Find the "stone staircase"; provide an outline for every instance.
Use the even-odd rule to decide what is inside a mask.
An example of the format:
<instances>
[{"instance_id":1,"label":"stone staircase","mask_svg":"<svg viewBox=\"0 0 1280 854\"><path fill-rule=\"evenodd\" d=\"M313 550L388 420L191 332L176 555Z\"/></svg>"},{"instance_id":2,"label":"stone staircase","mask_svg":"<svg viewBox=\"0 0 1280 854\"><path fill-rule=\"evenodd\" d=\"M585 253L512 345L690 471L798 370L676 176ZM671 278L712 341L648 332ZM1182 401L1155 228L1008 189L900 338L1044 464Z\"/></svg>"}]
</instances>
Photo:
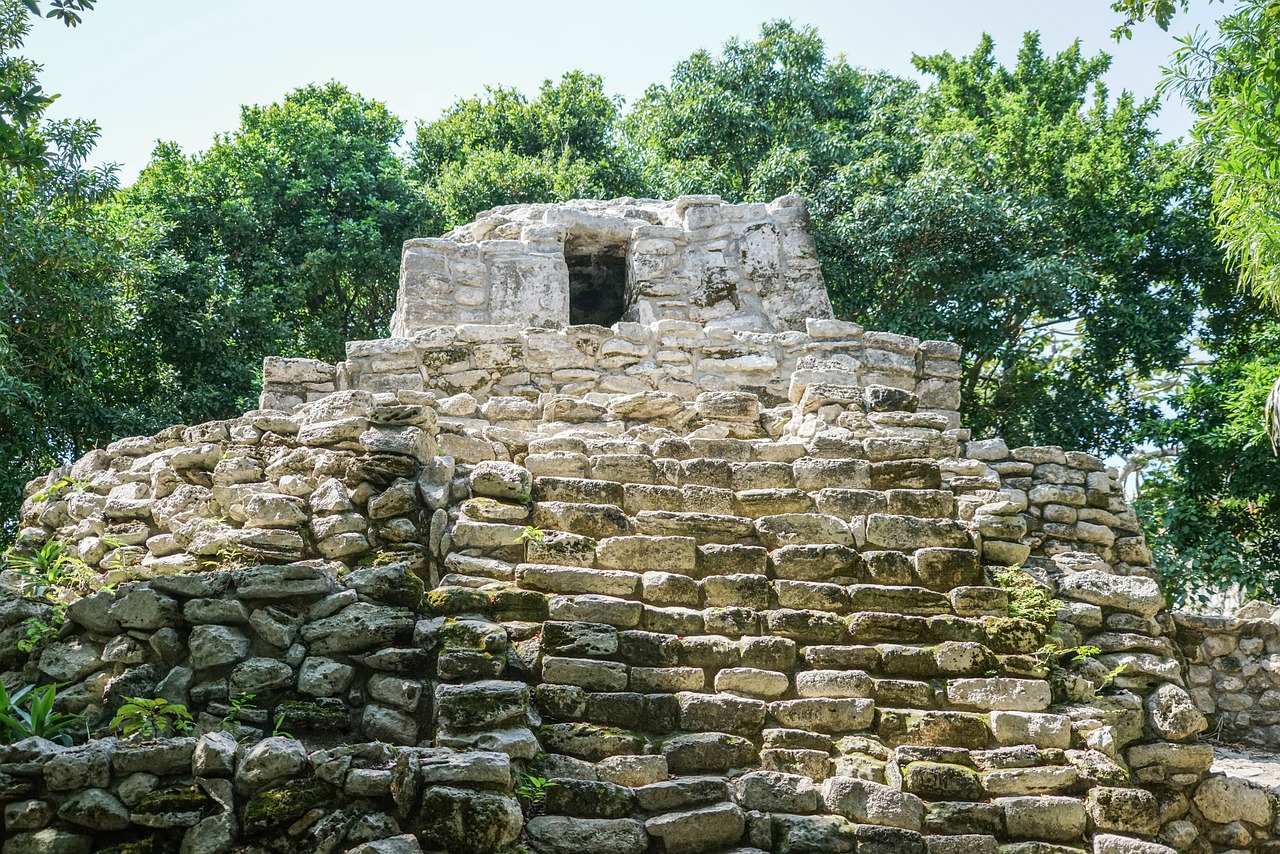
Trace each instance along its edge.
<instances>
[{"instance_id":1,"label":"stone staircase","mask_svg":"<svg viewBox=\"0 0 1280 854\"><path fill-rule=\"evenodd\" d=\"M530 440L519 462L462 461L471 497L456 508L439 583L428 595L441 623L492 620L513 639L508 661L528 661L520 681L501 679L496 660L477 658L475 668L445 668L459 685L441 684L435 697L442 745L515 751L551 784L526 832L537 851L645 852L654 838L669 852L998 851L1051 851L1084 835L1088 803L1078 795L1125 779L1123 769L1097 751L1072 751L1071 718L1048 710L1052 700L1042 625L1009 616L1009 593L994 583L974 516L1001 486L998 473L959 459L961 433L914 409L914 395L893 389L836 389L809 389L793 420L818 413L862 427L863 437L823 441L678 437L613 437L581 428ZM1015 541L1027 528L1004 523ZM544 601L546 616L525 610Z\"/></svg>"}]
</instances>

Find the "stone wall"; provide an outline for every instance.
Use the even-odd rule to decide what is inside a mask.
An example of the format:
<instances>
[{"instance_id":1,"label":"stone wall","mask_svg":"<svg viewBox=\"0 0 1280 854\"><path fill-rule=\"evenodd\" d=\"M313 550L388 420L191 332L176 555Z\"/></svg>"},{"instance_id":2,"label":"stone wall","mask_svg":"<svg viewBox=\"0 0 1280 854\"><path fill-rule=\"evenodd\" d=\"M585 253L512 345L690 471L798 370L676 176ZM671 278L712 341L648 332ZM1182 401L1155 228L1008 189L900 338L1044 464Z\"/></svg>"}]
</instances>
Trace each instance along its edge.
<instances>
[{"instance_id":1,"label":"stone wall","mask_svg":"<svg viewBox=\"0 0 1280 854\"><path fill-rule=\"evenodd\" d=\"M397 307L391 322L392 335L405 338L433 326L467 324L563 327L573 321L609 324L622 320L649 324L662 319L756 331L803 329L805 319L832 316L803 200L791 195L767 204L726 205L716 196L688 196L669 201L647 199L577 200L560 204L512 205L483 212L472 222L441 237L410 240L405 245ZM601 282L601 257L616 257L620 282ZM573 280L579 266L596 274L581 287ZM611 300L599 296L611 284L618 290Z\"/></svg>"},{"instance_id":2,"label":"stone wall","mask_svg":"<svg viewBox=\"0 0 1280 854\"><path fill-rule=\"evenodd\" d=\"M662 321L647 325L620 322L611 328L584 326L556 329L474 325L431 327L412 337L348 343L347 360L335 366L312 360L272 358L265 361L262 408L288 411L337 390L356 389L374 392L427 391L440 398L465 392L484 404L492 398L521 397L530 413L547 394L580 397L659 391L689 402L705 391L745 391L756 395L766 409L797 402L809 383L892 386L917 394L922 409L937 412L952 427L959 427L960 382L959 348L954 344L862 330L856 323L810 319L804 332L764 333L717 328L686 321ZM530 421L529 413L509 420Z\"/></svg>"},{"instance_id":3,"label":"stone wall","mask_svg":"<svg viewBox=\"0 0 1280 854\"><path fill-rule=\"evenodd\" d=\"M26 661L13 646L34 604L7 597L0 646L19 681L59 681L63 706L102 725L125 696L159 696L189 704L203 737L150 746L98 739L69 751L27 741L0 753L11 836L5 851L88 850L137 840L210 852L249 842L274 849L499 850L519 835L534 851L882 851L1058 851L1089 841L1096 851L1214 850L1210 839L1266 840L1271 829L1257 809L1217 822L1240 797L1212 800L1211 749L1194 741L1206 723L1187 695L1167 638L1173 628L1124 501L1097 459L1060 450L975 442L901 388L807 383L796 402L769 416L754 394L709 391L688 402L657 391L590 400L555 396L514 420L509 401L457 397L422 404L421 393L336 392L291 414L269 412L117 443L32 486L24 511L26 539L61 538L117 586L76 602L61 636ZM1055 626L1017 617L996 571L1021 557L1027 583L1057 593ZM522 817L511 795L519 772L555 780L545 802ZM1098 645L1105 654L1080 664L1042 652L1045 642ZM58 768L92 762L97 776L62 778ZM229 700L252 693L254 708L235 718ZM268 737L276 722L299 740Z\"/></svg>"},{"instance_id":4,"label":"stone wall","mask_svg":"<svg viewBox=\"0 0 1280 854\"><path fill-rule=\"evenodd\" d=\"M1187 676L1191 693L1198 707L1213 720L1215 733L1224 740L1275 750L1280 749L1280 624L1272 617L1273 607L1260 602L1251 602L1235 617L1177 614L1177 640L1187 667Z\"/></svg>"}]
</instances>

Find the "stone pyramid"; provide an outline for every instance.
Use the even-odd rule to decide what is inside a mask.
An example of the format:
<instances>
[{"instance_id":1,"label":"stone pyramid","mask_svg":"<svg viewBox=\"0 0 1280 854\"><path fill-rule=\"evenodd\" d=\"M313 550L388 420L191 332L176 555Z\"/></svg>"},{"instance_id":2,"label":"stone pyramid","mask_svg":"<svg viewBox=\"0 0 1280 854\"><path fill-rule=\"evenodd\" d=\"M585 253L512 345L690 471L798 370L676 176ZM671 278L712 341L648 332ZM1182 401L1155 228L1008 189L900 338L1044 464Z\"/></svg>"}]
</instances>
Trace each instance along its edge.
<instances>
[{"instance_id":1,"label":"stone pyramid","mask_svg":"<svg viewBox=\"0 0 1280 854\"><path fill-rule=\"evenodd\" d=\"M1240 780L1208 774L1214 751L1196 737L1208 724L1186 687L1185 664L1137 519L1105 464L1084 453L974 439L960 424L960 348L876 331L833 320L802 199L729 206L712 197L499 207L444 237L407 242L392 339L349 343L344 363L268 358L260 409L232 419L117 441L30 485L23 507L23 543L60 542L93 572L58 633L28 655L18 647L32 618L52 619L38 600L0 597L0 660L8 683L58 683L61 707L103 728L127 698L165 698L191 710L194 732L150 739L97 737L72 747L34 738L0 748L6 854L103 851L640 854L855 852L862 854L1153 854L1172 851L1275 850L1269 794Z\"/></svg>"}]
</instances>

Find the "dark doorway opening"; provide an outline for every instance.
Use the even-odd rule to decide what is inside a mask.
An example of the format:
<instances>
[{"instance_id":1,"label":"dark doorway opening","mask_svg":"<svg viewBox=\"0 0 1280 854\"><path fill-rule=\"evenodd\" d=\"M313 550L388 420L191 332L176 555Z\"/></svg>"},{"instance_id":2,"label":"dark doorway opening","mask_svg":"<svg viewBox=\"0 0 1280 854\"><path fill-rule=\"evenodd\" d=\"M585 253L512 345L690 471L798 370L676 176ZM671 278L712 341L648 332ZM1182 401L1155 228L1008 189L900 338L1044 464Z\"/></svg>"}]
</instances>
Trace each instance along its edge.
<instances>
[{"instance_id":1,"label":"dark doorway opening","mask_svg":"<svg viewBox=\"0 0 1280 854\"><path fill-rule=\"evenodd\" d=\"M578 236L571 234L566 241L565 256L569 275L570 325L593 324L609 326L621 320L626 307L626 244L604 243L594 236Z\"/></svg>"}]
</instances>

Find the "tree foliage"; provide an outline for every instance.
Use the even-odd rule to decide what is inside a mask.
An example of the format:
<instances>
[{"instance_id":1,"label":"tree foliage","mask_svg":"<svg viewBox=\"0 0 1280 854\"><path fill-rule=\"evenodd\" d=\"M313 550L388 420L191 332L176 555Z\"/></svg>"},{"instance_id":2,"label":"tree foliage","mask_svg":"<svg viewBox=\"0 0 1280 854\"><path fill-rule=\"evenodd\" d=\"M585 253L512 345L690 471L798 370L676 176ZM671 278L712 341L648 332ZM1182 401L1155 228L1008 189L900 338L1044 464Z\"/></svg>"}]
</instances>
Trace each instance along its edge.
<instances>
[{"instance_id":1,"label":"tree foliage","mask_svg":"<svg viewBox=\"0 0 1280 854\"><path fill-rule=\"evenodd\" d=\"M601 77L574 70L563 75L558 84L546 80L533 101L512 88L487 88L485 96L459 100L434 122L418 122L411 154L414 174L425 190L432 216L433 234L469 221L480 211L506 204L561 201L576 198L609 198L642 192L643 186L617 134L621 100L606 95Z\"/></svg>"},{"instance_id":2,"label":"tree foliage","mask_svg":"<svg viewBox=\"0 0 1280 854\"><path fill-rule=\"evenodd\" d=\"M1272 318L1245 323L1216 353L1212 363L1192 376L1185 390L1172 400L1173 417L1153 425L1152 438L1177 452L1171 464L1155 467L1145 475L1137 506L1170 591L1181 602L1203 603L1211 592L1236 583L1246 595L1274 600L1280 597L1280 467L1258 415L1280 368L1280 324Z\"/></svg>"},{"instance_id":3,"label":"tree foliage","mask_svg":"<svg viewBox=\"0 0 1280 854\"><path fill-rule=\"evenodd\" d=\"M15 54L31 25L20 3L0 0L0 189L0 452L7 463L0 475L0 533L8 532L25 480L88 448L147 422L155 400L154 373L131 342L137 319L136 287L151 274L146 255L158 235L157 223L145 217L123 217L101 205L117 187L114 171L85 166L99 133L95 123L83 120L41 121L51 98L26 98L39 90L39 66Z\"/></svg>"},{"instance_id":4,"label":"tree foliage","mask_svg":"<svg viewBox=\"0 0 1280 854\"><path fill-rule=\"evenodd\" d=\"M1181 38L1166 73L1164 87L1177 93L1198 116L1191 133L1192 152L1204 161L1211 174L1215 226L1229 263L1243 285L1274 305L1280 305L1280 113L1280 5L1270 0L1241 0L1232 11L1217 21L1217 33L1198 31ZM1134 23L1149 19L1167 31L1176 12L1188 8L1188 0L1116 0L1111 7L1125 16L1115 35L1129 37Z\"/></svg>"},{"instance_id":5,"label":"tree foliage","mask_svg":"<svg viewBox=\"0 0 1280 854\"><path fill-rule=\"evenodd\" d=\"M274 354L341 360L347 340L384 336L394 304L401 242L424 231L423 208L394 149L404 124L381 103L358 96L336 82L299 88L277 104L242 108L240 128L215 140L209 150L188 156L172 143L160 144L136 183L119 201L122 211L156 215L170 224L158 261L167 262L144 297L143 320L158 357L175 375L174 414L183 421L223 417L256 397L261 358Z\"/></svg>"}]
</instances>

